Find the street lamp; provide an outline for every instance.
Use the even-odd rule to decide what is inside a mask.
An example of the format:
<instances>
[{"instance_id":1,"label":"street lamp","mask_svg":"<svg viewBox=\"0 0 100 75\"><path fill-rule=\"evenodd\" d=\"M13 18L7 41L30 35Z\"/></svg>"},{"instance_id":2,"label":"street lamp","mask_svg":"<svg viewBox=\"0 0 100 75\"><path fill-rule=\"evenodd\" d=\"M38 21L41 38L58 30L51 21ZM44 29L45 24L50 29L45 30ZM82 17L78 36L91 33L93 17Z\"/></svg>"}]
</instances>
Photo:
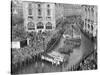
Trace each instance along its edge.
<instances>
[{"instance_id":1,"label":"street lamp","mask_svg":"<svg viewBox=\"0 0 100 75\"><path fill-rule=\"evenodd\" d=\"M73 37L73 24L72 26L72 39Z\"/></svg>"},{"instance_id":2,"label":"street lamp","mask_svg":"<svg viewBox=\"0 0 100 75\"><path fill-rule=\"evenodd\" d=\"M45 36L43 36L43 49L45 52Z\"/></svg>"}]
</instances>

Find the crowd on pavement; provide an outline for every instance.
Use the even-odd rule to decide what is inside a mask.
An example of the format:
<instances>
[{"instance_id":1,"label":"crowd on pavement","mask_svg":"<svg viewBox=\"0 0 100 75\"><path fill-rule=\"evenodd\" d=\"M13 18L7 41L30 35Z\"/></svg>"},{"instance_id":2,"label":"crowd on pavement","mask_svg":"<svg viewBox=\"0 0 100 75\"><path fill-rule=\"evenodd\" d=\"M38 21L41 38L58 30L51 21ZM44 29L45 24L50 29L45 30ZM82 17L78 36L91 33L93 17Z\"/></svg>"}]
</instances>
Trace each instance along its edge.
<instances>
[{"instance_id":1,"label":"crowd on pavement","mask_svg":"<svg viewBox=\"0 0 100 75\"><path fill-rule=\"evenodd\" d=\"M76 71L89 70L96 70L97 68L97 52L93 51L94 52L91 52L89 56L84 59L83 59L78 63L74 65L69 69L67 70L70 71Z\"/></svg>"},{"instance_id":2,"label":"crowd on pavement","mask_svg":"<svg viewBox=\"0 0 100 75\"><path fill-rule=\"evenodd\" d=\"M22 47L18 49L11 49L12 61L11 60L12 65L12 69L14 69L15 67L15 69L22 65L23 65L23 61L24 63L28 63L30 60L34 60L33 56L34 57L37 56L42 53L43 53L46 48L46 45L50 39L51 33L50 32L38 33L37 34L34 32L30 33L26 33L25 37L29 38L29 44L28 42L27 46ZM16 29L17 28L14 29L13 27L12 42L13 40L16 41L16 40L19 41L23 40L26 38L23 39L22 34L23 35L25 34L21 33L22 35L18 34L20 33L21 32ZM19 33L17 33L18 31Z\"/></svg>"},{"instance_id":3,"label":"crowd on pavement","mask_svg":"<svg viewBox=\"0 0 100 75\"><path fill-rule=\"evenodd\" d=\"M38 56L36 55L43 52L43 50L35 49L31 47L27 47L29 46L23 48L17 49L12 49L12 69L16 68L14 69L17 69L20 65L20 68L23 64L23 62L26 63L29 63L29 61L34 59L35 56ZM27 65L28 64L26 64L26 65Z\"/></svg>"}]
</instances>

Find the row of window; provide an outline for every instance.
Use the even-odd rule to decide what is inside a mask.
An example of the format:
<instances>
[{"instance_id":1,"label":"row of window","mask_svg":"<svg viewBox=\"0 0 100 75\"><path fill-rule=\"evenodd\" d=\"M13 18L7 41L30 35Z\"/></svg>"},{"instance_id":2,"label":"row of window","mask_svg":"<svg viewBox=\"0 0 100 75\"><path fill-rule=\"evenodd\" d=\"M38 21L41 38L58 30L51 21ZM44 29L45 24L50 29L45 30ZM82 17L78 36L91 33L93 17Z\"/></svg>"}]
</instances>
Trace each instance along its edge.
<instances>
[{"instance_id":1,"label":"row of window","mask_svg":"<svg viewBox=\"0 0 100 75\"><path fill-rule=\"evenodd\" d=\"M35 30L35 24L33 22L29 22L28 25L28 30ZM44 26L42 22L38 22L40 23L37 23L37 29L44 29ZM52 29L52 25L49 21L46 25L46 29Z\"/></svg>"},{"instance_id":2,"label":"row of window","mask_svg":"<svg viewBox=\"0 0 100 75\"><path fill-rule=\"evenodd\" d=\"M89 20L90 19L85 19L85 27L89 27L87 28L92 30L90 31L93 31L93 21Z\"/></svg>"},{"instance_id":3,"label":"row of window","mask_svg":"<svg viewBox=\"0 0 100 75\"><path fill-rule=\"evenodd\" d=\"M85 12L92 15L93 17L94 15L94 11L95 13L94 8L85 8Z\"/></svg>"},{"instance_id":4,"label":"row of window","mask_svg":"<svg viewBox=\"0 0 100 75\"><path fill-rule=\"evenodd\" d=\"M37 7L40 8L42 7L41 4L37 4ZM47 8L50 8L50 4L47 4Z\"/></svg>"},{"instance_id":5,"label":"row of window","mask_svg":"<svg viewBox=\"0 0 100 75\"><path fill-rule=\"evenodd\" d=\"M35 18L32 16L28 16L28 20L33 20ZM39 20L43 20L43 17L42 16L38 16L37 19ZM45 17L47 18L45 19L50 21L51 19L51 17Z\"/></svg>"},{"instance_id":6,"label":"row of window","mask_svg":"<svg viewBox=\"0 0 100 75\"><path fill-rule=\"evenodd\" d=\"M29 3L28 6L28 8L32 8L32 3ZM42 6L41 5L43 4L37 4L37 8L41 8ZM50 4L47 4L47 8L50 8Z\"/></svg>"},{"instance_id":7,"label":"row of window","mask_svg":"<svg viewBox=\"0 0 100 75\"><path fill-rule=\"evenodd\" d=\"M85 22L85 27L88 27L89 30L91 27L91 31L93 31L93 25L87 24Z\"/></svg>"},{"instance_id":8,"label":"row of window","mask_svg":"<svg viewBox=\"0 0 100 75\"><path fill-rule=\"evenodd\" d=\"M37 29L44 29L44 26L37 26L36 30ZM28 27L28 30L35 30L35 27ZM46 26L46 29L52 29L52 26Z\"/></svg>"},{"instance_id":9,"label":"row of window","mask_svg":"<svg viewBox=\"0 0 100 75\"><path fill-rule=\"evenodd\" d=\"M38 9L38 15L41 16L42 14L42 9ZM32 9L29 8L28 10L28 14L31 15L32 15ZM50 9L47 9L47 15L50 16L51 14L50 13Z\"/></svg>"},{"instance_id":10,"label":"row of window","mask_svg":"<svg viewBox=\"0 0 100 75\"><path fill-rule=\"evenodd\" d=\"M32 15L32 4L29 3L28 8L28 14L31 15ZM42 15L42 11L41 6L42 5L38 4L38 15L41 16ZM47 7L47 15L50 16L50 11L51 13L50 9L50 5L47 5L48 9Z\"/></svg>"},{"instance_id":11,"label":"row of window","mask_svg":"<svg viewBox=\"0 0 100 75\"><path fill-rule=\"evenodd\" d=\"M32 22L28 22L28 26L34 26L34 23ZM38 22L37 25L38 26L43 26L43 23L42 22ZM49 22L45 25L48 26L52 26L51 22Z\"/></svg>"}]
</instances>

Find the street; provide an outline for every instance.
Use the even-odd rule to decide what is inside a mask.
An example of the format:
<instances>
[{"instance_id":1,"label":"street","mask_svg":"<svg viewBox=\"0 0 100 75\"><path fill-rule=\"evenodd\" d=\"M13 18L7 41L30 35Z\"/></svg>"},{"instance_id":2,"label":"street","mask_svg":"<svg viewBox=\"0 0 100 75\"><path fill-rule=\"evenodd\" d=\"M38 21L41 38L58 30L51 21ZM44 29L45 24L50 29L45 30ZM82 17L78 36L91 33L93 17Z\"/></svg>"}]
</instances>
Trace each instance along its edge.
<instances>
[{"instance_id":1,"label":"street","mask_svg":"<svg viewBox=\"0 0 100 75\"><path fill-rule=\"evenodd\" d=\"M70 68L71 68L72 65L74 65L80 61L81 59L82 58L86 55L92 50L93 50L93 42L88 38L81 32L82 39L81 42L81 46L79 48L75 48L73 51L75 52L71 53L69 60L69 62L67 63L63 63L63 64L59 66L53 65L51 63L45 62L41 60L34 62L36 63L31 64L28 66L27 66L24 68L20 70L19 69L19 73L36 73L40 72L38 73L45 72L55 72L66 71Z\"/></svg>"},{"instance_id":2,"label":"street","mask_svg":"<svg viewBox=\"0 0 100 75\"><path fill-rule=\"evenodd\" d=\"M81 32L82 39L81 40L81 46L79 48L75 48L73 51L75 51L71 54L70 58L69 63L65 68L64 66L63 71L65 71L69 69L70 67L71 69L71 66L75 65L77 63L90 52L92 51L94 47L93 46L93 42L88 38Z\"/></svg>"}]
</instances>

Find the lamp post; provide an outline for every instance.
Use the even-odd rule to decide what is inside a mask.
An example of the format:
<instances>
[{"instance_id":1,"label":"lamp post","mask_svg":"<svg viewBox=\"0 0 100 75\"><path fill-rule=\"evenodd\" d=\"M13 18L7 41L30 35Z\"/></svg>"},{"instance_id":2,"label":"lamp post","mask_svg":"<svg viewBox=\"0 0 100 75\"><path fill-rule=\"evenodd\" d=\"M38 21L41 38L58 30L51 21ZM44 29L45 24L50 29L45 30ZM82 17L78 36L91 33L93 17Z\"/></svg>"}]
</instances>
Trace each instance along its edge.
<instances>
[{"instance_id":1,"label":"lamp post","mask_svg":"<svg viewBox=\"0 0 100 75\"><path fill-rule=\"evenodd\" d=\"M73 37L73 24L72 26L72 39Z\"/></svg>"},{"instance_id":2,"label":"lamp post","mask_svg":"<svg viewBox=\"0 0 100 75\"><path fill-rule=\"evenodd\" d=\"M45 41L44 43L45 39L45 36L43 36L43 49L45 52Z\"/></svg>"}]
</instances>

